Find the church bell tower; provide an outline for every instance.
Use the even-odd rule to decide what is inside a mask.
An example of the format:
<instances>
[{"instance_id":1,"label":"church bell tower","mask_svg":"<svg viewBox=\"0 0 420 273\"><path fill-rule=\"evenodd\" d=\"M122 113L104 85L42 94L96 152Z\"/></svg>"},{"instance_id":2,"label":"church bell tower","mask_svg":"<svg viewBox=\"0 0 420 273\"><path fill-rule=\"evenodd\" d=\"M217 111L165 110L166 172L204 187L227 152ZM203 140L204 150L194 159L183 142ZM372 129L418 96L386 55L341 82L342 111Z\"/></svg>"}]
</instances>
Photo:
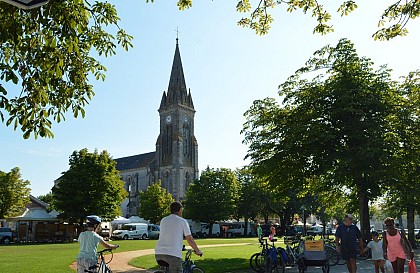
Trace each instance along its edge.
<instances>
[{"instance_id":1,"label":"church bell tower","mask_svg":"<svg viewBox=\"0 0 420 273\"><path fill-rule=\"evenodd\" d=\"M163 92L160 106L158 110L160 117L160 133L156 143L156 150L157 176L161 181L161 186L167 189L168 192L172 194L175 200L182 200L185 196L189 184L198 178L198 145L194 133L194 119L195 111L191 94L189 90L187 91L177 37L175 51L169 83L168 90Z\"/></svg>"}]
</instances>

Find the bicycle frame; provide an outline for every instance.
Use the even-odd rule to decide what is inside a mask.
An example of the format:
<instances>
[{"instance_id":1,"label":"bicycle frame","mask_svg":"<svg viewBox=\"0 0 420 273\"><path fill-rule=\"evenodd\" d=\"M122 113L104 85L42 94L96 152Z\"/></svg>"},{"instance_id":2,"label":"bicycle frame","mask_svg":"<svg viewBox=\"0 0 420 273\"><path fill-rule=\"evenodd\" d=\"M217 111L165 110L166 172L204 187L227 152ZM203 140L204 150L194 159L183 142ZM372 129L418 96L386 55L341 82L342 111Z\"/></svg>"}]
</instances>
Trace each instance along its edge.
<instances>
[{"instance_id":1,"label":"bicycle frame","mask_svg":"<svg viewBox=\"0 0 420 273\"><path fill-rule=\"evenodd\" d=\"M286 240L286 237L284 241L284 242L286 246L285 250L289 258L288 265L294 266L293 265L297 264L299 258L299 254L294 251L291 245L292 243L293 245L298 243L301 241L298 239L294 238L290 241Z\"/></svg>"},{"instance_id":2,"label":"bicycle frame","mask_svg":"<svg viewBox=\"0 0 420 273\"><path fill-rule=\"evenodd\" d=\"M194 250L192 249L183 249L187 251L185 255L185 258L182 262L183 273L192 273L196 268L198 271L199 272L204 272L204 270L194 264L194 261L191 260L191 255ZM153 271L156 273L165 273L169 272L169 270L167 266L161 266L161 269L157 271Z\"/></svg>"},{"instance_id":3,"label":"bicycle frame","mask_svg":"<svg viewBox=\"0 0 420 273\"><path fill-rule=\"evenodd\" d=\"M112 255L112 249L105 249L98 252L97 253L98 257L100 260L100 261L99 265L92 266L89 270L85 270L85 272L90 273L110 273L112 272L110 268L105 261L104 257L104 253L106 252L110 252ZM112 256L109 262L108 260L108 264L112 259Z\"/></svg>"}]
</instances>

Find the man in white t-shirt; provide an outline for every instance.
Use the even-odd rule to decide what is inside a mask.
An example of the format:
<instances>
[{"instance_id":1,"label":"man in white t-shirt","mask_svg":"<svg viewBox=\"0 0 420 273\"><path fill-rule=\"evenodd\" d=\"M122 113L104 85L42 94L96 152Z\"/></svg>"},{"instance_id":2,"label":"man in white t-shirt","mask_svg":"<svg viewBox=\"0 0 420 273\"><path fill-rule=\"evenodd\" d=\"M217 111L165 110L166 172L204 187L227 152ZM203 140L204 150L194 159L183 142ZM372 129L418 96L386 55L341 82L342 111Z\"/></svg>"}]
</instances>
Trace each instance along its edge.
<instances>
[{"instance_id":1,"label":"man in white t-shirt","mask_svg":"<svg viewBox=\"0 0 420 273\"><path fill-rule=\"evenodd\" d=\"M163 260L169 264L169 272L174 273L182 273L182 253L184 236L188 243L194 250L196 255L202 255L202 253L197 246L191 234L190 228L188 223L185 219L181 217L183 208L180 202L175 201L170 206L171 215L163 218L160 223L160 232L158 241L155 248L155 256L156 260Z\"/></svg>"}]
</instances>

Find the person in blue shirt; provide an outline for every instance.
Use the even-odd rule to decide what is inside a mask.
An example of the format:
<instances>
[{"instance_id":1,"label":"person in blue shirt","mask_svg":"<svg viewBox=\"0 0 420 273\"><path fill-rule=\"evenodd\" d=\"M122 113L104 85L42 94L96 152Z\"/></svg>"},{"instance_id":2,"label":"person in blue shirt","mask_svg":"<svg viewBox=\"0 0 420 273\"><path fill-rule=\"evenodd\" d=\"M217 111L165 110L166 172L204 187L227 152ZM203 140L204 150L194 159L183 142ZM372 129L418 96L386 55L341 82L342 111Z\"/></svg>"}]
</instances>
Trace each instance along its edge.
<instances>
[{"instance_id":1,"label":"person in blue shirt","mask_svg":"<svg viewBox=\"0 0 420 273\"><path fill-rule=\"evenodd\" d=\"M336 249L339 254L340 252L344 261L345 259L349 273L356 273L357 269L356 258L357 253L363 251L363 246L362 235L358 227L353 224L353 216L350 214L346 214L344 219L344 223L339 225L336 231L335 235Z\"/></svg>"},{"instance_id":2,"label":"person in blue shirt","mask_svg":"<svg viewBox=\"0 0 420 273\"><path fill-rule=\"evenodd\" d=\"M96 265L98 261L97 254L97 248L100 243L104 248L109 249L114 249L118 248L118 245L109 244L98 234L96 232L102 221L101 218L95 215L90 215L92 216L87 216L87 230L81 232L79 236L78 241L80 245L80 249L79 253L77 257L77 273L85 273L85 270L89 270L90 267Z\"/></svg>"}]
</instances>

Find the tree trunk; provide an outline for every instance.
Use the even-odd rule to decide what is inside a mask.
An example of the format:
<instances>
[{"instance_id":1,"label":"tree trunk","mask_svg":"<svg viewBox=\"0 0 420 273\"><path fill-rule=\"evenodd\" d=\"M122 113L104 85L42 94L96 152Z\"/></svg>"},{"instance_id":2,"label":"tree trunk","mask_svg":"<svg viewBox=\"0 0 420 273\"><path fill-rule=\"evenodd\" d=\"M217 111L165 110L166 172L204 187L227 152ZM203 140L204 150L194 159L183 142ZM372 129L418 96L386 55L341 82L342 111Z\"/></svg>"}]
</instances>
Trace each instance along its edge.
<instances>
[{"instance_id":1,"label":"tree trunk","mask_svg":"<svg viewBox=\"0 0 420 273\"><path fill-rule=\"evenodd\" d=\"M208 237L213 237L212 228L213 230L213 225L214 221L209 221L209 232Z\"/></svg>"},{"instance_id":2,"label":"tree trunk","mask_svg":"<svg viewBox=\"0 0 420 273\"><path fill-rule=\"evenodd\" d=\"M245 225L244 230L244 234L242 235L247 236L249 232L248 229L248 218L246 215L244 218L244 223Z\"/></svg>"},{"instance_id":3,"label":"tree trunk","mask_svg":"<svg viewBox=\"0 0 420 273\"><path fill-rule=\"evenodd\" d=\"M363 241L367 242L371 240L370 228L369 211L368 201L369 202L366 191L365 182L365 178L363 177L356 183L357 187L357 194L359 205L360 223L360 227L362 235Z\"/></svg>"},{"instance_id":4,"label":"tree trunk","mask_svg":"<svg viewBox=\"0 0 420 273\"><path fill-rule=\"evenodd\" d=\"M407 206L407 224L408 234L408 238L413 248L417 248L416 246L414 230L414 222L415 214L414 207L412 206Z\"/></svg>"}]
</instances>

